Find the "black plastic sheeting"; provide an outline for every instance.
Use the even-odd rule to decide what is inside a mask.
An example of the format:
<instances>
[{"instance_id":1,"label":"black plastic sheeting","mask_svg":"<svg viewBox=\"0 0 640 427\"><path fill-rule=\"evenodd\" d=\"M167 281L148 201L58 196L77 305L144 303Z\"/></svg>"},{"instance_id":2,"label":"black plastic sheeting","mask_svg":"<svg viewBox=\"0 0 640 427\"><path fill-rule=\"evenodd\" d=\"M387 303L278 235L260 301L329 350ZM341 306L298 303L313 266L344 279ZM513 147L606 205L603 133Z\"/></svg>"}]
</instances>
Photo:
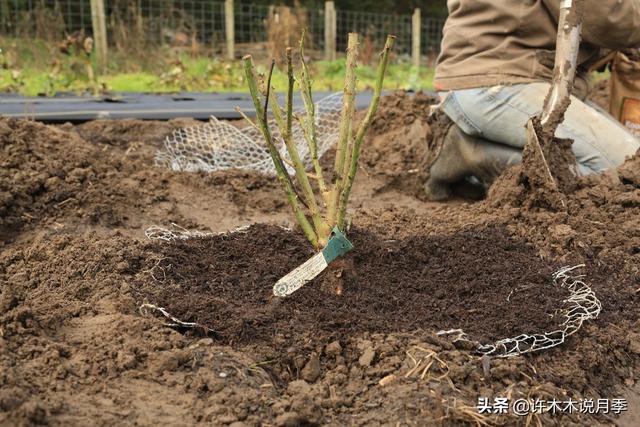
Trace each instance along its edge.
<instances>
[{"instance_id":1,"label":"black plastic sheeting","mask_svg":"<svg viewBox=\"0 0 640 427\"><path fill-rule=\"evenodd\" d=\"M238 107L250 117L255 114L251 96L247 93L194 93L186 92L166 94L118 93L97 96L64 94L47 97L28 97L12 94L0 94L0 116L31 119L47 122L80 122L98 119L134 119L165 120L188 117L205 121L212 115L220 119L240 119L241 115L234 110ZM369 105L373 92L367 91L356 96L356 109L364 109ZM316 92L313 100L318 101L334 92ZM302 102L298 94L294 98L294 107L302 107Z\"/></svg>"}]
</instances>

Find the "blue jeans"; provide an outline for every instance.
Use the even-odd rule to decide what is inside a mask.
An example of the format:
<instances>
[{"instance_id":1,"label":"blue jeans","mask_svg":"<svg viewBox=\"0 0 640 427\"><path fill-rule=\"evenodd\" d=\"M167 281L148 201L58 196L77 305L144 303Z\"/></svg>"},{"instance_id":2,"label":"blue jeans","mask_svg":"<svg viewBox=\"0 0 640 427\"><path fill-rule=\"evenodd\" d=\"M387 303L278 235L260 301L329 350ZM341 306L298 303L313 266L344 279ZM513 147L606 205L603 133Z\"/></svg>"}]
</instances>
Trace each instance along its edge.
<instances>
[{"instance_id":1,"label":"blue jeans","mask_svg":"<svg viewBox=\"0 0 640 427\"><path fill-rule=\"evenodd\" d=\"M531 83L488 87L441 92L442 103L441 108L464 132L484 139L522 149L526 143L525 127L528 119L540 112L550 84L545 82ZM556 132L556 137L573 139L572 149L577 159L580 173L584 175L600 172L623 163L626 157L633 155L640 147L640 142L622 125L602 109L572 96L570 105L562 122Z\"/></svg>"}]
</instances>

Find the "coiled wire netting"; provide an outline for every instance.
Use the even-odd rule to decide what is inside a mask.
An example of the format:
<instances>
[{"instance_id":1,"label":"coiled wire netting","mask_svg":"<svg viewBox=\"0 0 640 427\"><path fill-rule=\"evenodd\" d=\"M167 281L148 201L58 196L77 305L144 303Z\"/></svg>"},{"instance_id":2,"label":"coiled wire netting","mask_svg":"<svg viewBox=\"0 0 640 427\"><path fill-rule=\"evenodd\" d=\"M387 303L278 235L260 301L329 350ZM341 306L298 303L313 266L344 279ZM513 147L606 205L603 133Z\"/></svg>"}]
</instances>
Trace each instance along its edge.
<instances>
[{"instance_id":1,"label":"coiled wire netting","mask_svg":"<svg viewBox=\"0 0 640 427\"><path fill-rule=\"evenodd\" d=\"M569 291L569 297L563 301L562 311L565 319L558 329L550 332L544 332L537 334L522 334L517 336L502 339L490 344L477 344L476 351L480 354L495 357L505 358L548 349L564 343L567 338L579 330L585 321L597 318L601 310L601 303L591 288L582 280L586 275L571 275L570 273L576 269L584 267L583 263L572 267L566 266L554 273L553 278L554 285L563 287ZM455 335L455 340L469 341L467 335L459 329L438 332L438 335Z\"/></svg>"}]
</instances>

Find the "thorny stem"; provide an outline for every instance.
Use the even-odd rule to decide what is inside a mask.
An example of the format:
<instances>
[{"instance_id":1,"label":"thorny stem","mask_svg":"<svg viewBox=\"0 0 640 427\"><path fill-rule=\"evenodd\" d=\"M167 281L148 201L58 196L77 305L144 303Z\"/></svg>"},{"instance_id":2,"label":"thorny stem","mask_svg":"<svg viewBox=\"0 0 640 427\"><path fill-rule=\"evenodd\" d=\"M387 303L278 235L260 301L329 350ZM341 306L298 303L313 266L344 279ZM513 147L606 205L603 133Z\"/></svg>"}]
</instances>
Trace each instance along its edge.
<instances>
[{"instance_id":1,"label":"thorny stem","mask_svg":"<svg viewBox=\"0 0 640 427\"><path fill-rule=\"evenodd\" d=\"M265 95L263 121L268 124L267 117L269 101L273 96L273 108L274 114L281 130L286 126L282 123L281 110L276 97L275 92L271 92L271 81L275 64L275 60L272 60L267 80L266 87L264 91ZM304 200L306 199L300 197L288 173L287 172L286 177L299 200L306 208L309 208L309 204ZM280 156L281 160L288 164L295 167L292 162L290 162ZM295 145L293 148L297 156L297 153ZM276 151L280 154L276 146ZM285 134L284 130L280 133ZM286 148L289 152L289 147ZM273 141L271 141L272 145Z\"/></svg>"},{"instance_id":2,"label":"thorny stem","mask_svg":"<svg viewBox=\"0 0 640 427\"><path fill-rule=\"evenodd\" d=\"M368 110L364 119L361 123L356 135L351 154L349 171L343 186L340 190L340 197L338 211L338 220L337 224L340 229L343 229L345 219L346 211L352 185L356 175L361 148L364 137L377 111L378 106L389 58L389 54L394 44L395 36L388 36L385 45L381 54L381 58L378 67L376 80L373 97Z\"/></svg>"},{"instance_id":3,"label":"thorny stem","mask_svg":"<svg viewBox=\"0 0 640 427\"><path fill-rule=\"evenodd\" d=\"M259 131L260 131L260 128L256 125L254 121L249 118L241 109L239 106L236 106L235 109L236 112L241 115L242 118L251 126Z\"/></svg>"},{"instance_id":4,"label":"thorny stem","mask_svg":"<svg viewBox=\"0 0 640 427\"><path fill-rule=\"evenodd\" d=\"M296 177L302 189L304 197L307 202L318 239L318 243L323 247L326 243L330 233L330 229L321 216L317 202L303 163L300 157L294 140L292 134L293 100L294 81L292 59L292 52L291 48L287 48L286 53L287 65L288 83L286 119L286 126L282 133L288 151L296 172Z\"/></svg>"},{"instance_id":5,"label":"thorny stem","mask_svg":"<svg viewBox=\"0 0 640 427\"><path fill-rule=\"evenodd\" d=\"M264 97L263 120L264 123L268 123L268 106L270 94L272 75L273 75L273 71L275 64L275 60L272 60L269 71L266 87L266 93ZM273 144L273 141L270 142Z\"/></svg>"},{"instance_id":6,"label":"thorny stem","mask_svg":"<svg viewBox=\"0 0 640 427\"><path fill-rule=\"evenodd\" d=\"M267 122L267 107L270 89L270 82L268 82L267 89L267 93L265 97L265 106L263 107L260 102L260 94L258 89L257 78L251 55L245 55L243 59L245 74L256 112L256 116L258 121L276 170L277 177L283 187L298 222L307 238L314 247L319 247L317 235L309 221L299 205L298 197L279 153L273 141L272 135Z\"/></svg>"},{"instance_id":7,"label":"thorny stem","mask_svg":"<svg viewBox=\"0 0 640 427\"><path fill-rule=\"evenodd\" d=\"M343 105L341 117L337 149L335 163L335 171L338 176L337 179L342 178L342 173L346 155L347 148L351 134L351 128L352 120L355 108L355 89L356 77L355 70L358 51L358 33L349 33L348 38L348 43L346 55L345 86L344 85Z\"/></svg>"},{"instance_id":8,"label":"thorny stem","mask_svg":"<svg viewBox=\"0 0 640 427\"><path fill-rule=\"evenodd\" d=\"M321 166L318 157L317 136L315 122L315 106L312 96L311 80L306 62L304 58L304 43L306 32L304 29L302 35L300 42L299 49L301 68L300 79L299 83L301 90L301 94L307 115L306 120L299 119L302 130L309 149L312 163L317 179L320 192L325 199L325 205L326 201L327 190Z\"/></svg>"},{"instance_id":9,"label":"thorny stem","mask_svg":"<svg viewBox=\"0 0 640 427\"><path fill-rule=\"evenodd\" d=\"M273 91L265 89L263 92L268 95L270 103L274 118L278 127L281 131L282 136L282 140L287 141L286 136L286 125L284 117L285 113L279 104L276 93ZM296 187L292 184L299 201L308 209L309 207L308 203L305 199L305 197L300 197ZM287 165L295 169L294 161L281 156L282 161ZM292 182L291 178L287 173L287 178ZM289 153L289 148L287 147L285 142L285 146Z\"/></svg>"},{"instance_id":10,"label":"thorny stem","mask_svg":"<svg viewBox=\"0 0 640 427\"><path fill-rule=\"evenodd\" d=\"M346 58L345 82L343 96L343 105L340 123L338 141L334 169L334 186L332 190L331 199L328 205L328 222L331 224L335 223L340 195L346 177L345 170L345 159L347 159L347 152L352 136L352 124L355 108L355 93L356 77L355 70L358 51L358 33L349 33Z\"/></svg>"},{"instance_id":11,"label":"thorny stem","mask_svg":"<svg viewBox=\"0 0 640 427\"><path fill-rule=\"evenodd\" d=\"M286 127L287 135L291 136L292 134L293 97L294 83L294 79L292 61L292 50L289 46L286 49L287 70L288 76L288 87L286 108L287 114L287 118Z\"/></svg>"}]
</instances>

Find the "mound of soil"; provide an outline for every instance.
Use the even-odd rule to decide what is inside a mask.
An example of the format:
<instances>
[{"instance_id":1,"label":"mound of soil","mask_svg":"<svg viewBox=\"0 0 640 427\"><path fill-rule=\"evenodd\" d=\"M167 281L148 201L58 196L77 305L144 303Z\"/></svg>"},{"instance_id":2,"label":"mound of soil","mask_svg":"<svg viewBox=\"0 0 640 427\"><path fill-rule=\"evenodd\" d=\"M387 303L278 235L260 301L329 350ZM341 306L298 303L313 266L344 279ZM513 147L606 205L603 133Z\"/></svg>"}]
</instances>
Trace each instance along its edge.
<instances>
[{"instance_id":1,"label":"mound of soil","mask_svg":"<svg viewBox=\"0 0 640 427\"><path fill-rule=\"evenodd\" d=\"M490 189L489 196L483 207L491 212L501 208L510 216L519 218L510 225L520 234L537 243L541 247L545 257L559 256L573 250L585 258L604 264L618 264L622 259L630 261L621 263L624 269L636 273L640 264L640 231L635 223L640 214L640 152L618 168L599 175L591 175L575 180L573 190L566 194L566 208L558 213L530 205L519 205L513 194L521 194L522 188L518 182L520 166L514 167L501 176Z\"/></svg>"},{"instance_id":2,"label":"mound of soil","mask_svg":"<svg viewBox=\"0 0 640 427\"><path fill-rule=\"evenodd\" d=\"M534 120L533 125L535 131L527 129L527 142L523 150L522 163L503 174L504 178L492 189L492 199L499 199L501 203L506 203L526 209L532 209L539 208L556 211L566 209L566 194L570 192L575 188L578 175L575 156L571 150L572 140L554 138L553 135L545 135L539 122Z\"/></svg>"},{"instance_id":3,"label":"mound of soil","mask_svg":"<svg viewBox=\"0 0 640 427\"><path fill-rule=\"evenodd\" d=\"M166 136L181 128L201 124L201 122L191 119L173 119L165 122L125 119L123 120L95 120L78 125L74 128L82 138L95 144L107 144L115 146L124 146L128 147L132 144L145 144L151 147L160 148Z\"/></svg>"},{"instance_id":4,"label":"mound of soil","mask_svg":"<svg viewBox=\"0 0 640 427\"><path fill-rule=\"evenodd\" d=\"M137 312L130 283L145 259L141 244L118 233L110 233L101 238L92 233L62 234L51 232L26 246L12 245L10 250L0 251L0 425L87 425L91 420L110 425L150 425L158 422L179 425L209 422L221 423L224 416L238 418L243 411L248 422L257 423L260 419L251 408L267 406L277 395L269 377L264 371L250 368L254 361L248 354L213 345L212 340L192 341L156 322L141 317Z\"/></svg>"},{"instance_id":5,"label":"mound of soil","mask_svg":"<svg viewBox=\"0 0 640 427\"><path fill-rule=\"evenodd\" d=\"M378 112L368 132L366 145L362 151L360 163L365 173L380 178L385 184L376 190L380 192L391 190L399 191L414 197L423 198L423 183L426 176L426 161L430 153L429 142L432 136L432 131L428 122L430 112L433 105L439 102L437 98L422 93L410 94L401 91L392 95L386 96L381 99Z\"/></svg>"},{"instance_id":6,"label":"mound of soil","mask_svg":"<svg viewBox=\"0 0 640 427\"><path fill-rule=\"evenodd\" d=\"M106 152L99 146L86 143L77 133L33 122L8 119L0 121L0 144L2 148L2 161L0 169L0 233L5 241L25 227L33 227L42 222L54 223L62 217L73 217L79 223L112 227L135 221L135 216L166 199L168 183L161 170L137 168L136 161L128 162L120 152Z\"/></svg>"},{"instance_id":7,"label":"mound of soil","mask_svg":"<svg viewBox=\"0 0 640 427\"><path fill-rule=\"evenodd\" d=\"M426 121L429 116L431 110L431 106L439 102L438 98L422 92L411 94L405 91L398 91L393 94L382 97L379 104L378 112L371 125L371 132L375 135L382 134L400 128L413 125L416 120Z\"/></svg>"},{"instance_id":8,"label":"mound of soil","mask_svg":"<svg viewBox=\"0 0 640 427\"><path fill-rule=\"evenodd\" d=\"M277 334L292 340L310 333L320 342L363 332L409 332L417 329L442 330L461 328L474 339L486 342L513 336L555 331L564 319L560 309L569 291L552 283L553 267L539 258L534 249L523 241L510 238L503 228L490 228L440 236L416 236L408 239L388 240L362 230L355 230L350 235L356 248L350 257L353 261L339 295L323 283L329 271L284 300L272 296L273 283L312 255L309 245L300 234L271 226L253 226L247 230L231 234L152 245L153 275L149 275L145 283L136 286L150 302L163 307L183 321L196 322L214 330L218 339L227 344L241 344L272 341Z\"/></svg>"},{"instance_id":9,"label":"mound of soil","mask_svg":"<svg viewBox=\"0 0 640 427\"><path fill-rule=\"evenodd\" d=\"M184 227L198 227L198 223L211 227L234 228L244 224L247 217L254 221L274 212L286 211L285 203L281 199L277 182L255 173L232 171L214 174L182 174L154 167L153 156L166 135L177 127L193 122L188 120L177 120L166 123L153 123L133 120L125 121L99 121L87 123L74 128L70 124L56 127L34 122L0 118L0 242L12 242L25 230L37 228L65 228L90 227L127 230L136 229L156 223L177 223ZM210 212L209 206L215 207L216 212Z\"/></svg>"}]
</instances>

